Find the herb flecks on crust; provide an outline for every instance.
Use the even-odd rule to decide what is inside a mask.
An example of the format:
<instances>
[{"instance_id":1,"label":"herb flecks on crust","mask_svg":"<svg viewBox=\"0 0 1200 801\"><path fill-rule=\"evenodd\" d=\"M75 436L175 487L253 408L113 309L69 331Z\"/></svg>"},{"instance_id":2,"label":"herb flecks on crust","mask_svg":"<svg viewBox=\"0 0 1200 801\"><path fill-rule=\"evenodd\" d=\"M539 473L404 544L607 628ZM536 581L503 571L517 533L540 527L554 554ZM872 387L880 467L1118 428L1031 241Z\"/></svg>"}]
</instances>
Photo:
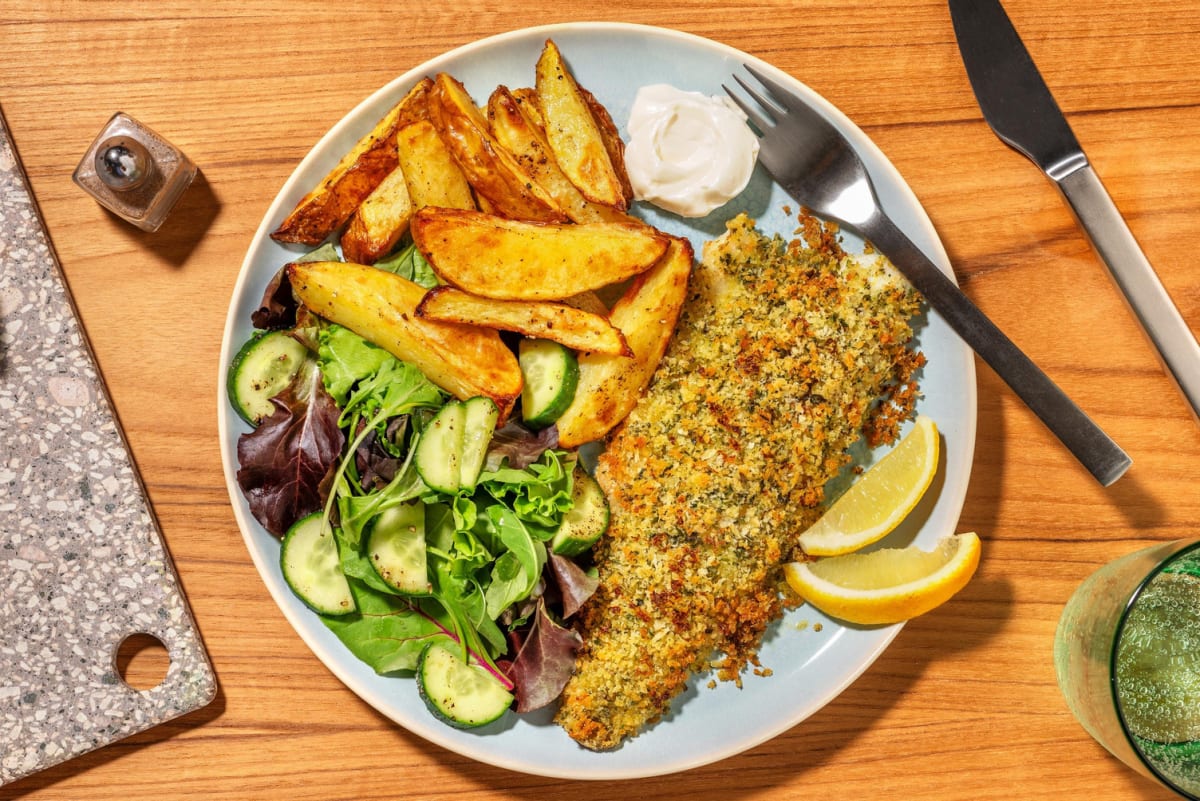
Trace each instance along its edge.
<instances>
[{"instance_id":1,"label":"herb flecks on crust","mask_svg":"<svg viewBox=\"0 0 1200 801\"><path fill-rule=\"evenodd\" d=\"M602 585L583 612L585 645L556 719L575 740L592 749L610 749L660 717L693 674L713 668L720 679L737 681L754 658L766 625L780 614L779 571L800 533L820 516L825 484L850 460L846 450L865 433L872 442L894 441L899 423L910 415L916 395L914 375L924 358L910 348L910 319L919 311L920 297L882 258L845 255L833 229L805 219L797 240L763 236L744 214L729 223L726 235L704 247L673 342L645 396L612 437L596 471L612 507L612 524L596 553Z\"/></svg>"}]
</instances>

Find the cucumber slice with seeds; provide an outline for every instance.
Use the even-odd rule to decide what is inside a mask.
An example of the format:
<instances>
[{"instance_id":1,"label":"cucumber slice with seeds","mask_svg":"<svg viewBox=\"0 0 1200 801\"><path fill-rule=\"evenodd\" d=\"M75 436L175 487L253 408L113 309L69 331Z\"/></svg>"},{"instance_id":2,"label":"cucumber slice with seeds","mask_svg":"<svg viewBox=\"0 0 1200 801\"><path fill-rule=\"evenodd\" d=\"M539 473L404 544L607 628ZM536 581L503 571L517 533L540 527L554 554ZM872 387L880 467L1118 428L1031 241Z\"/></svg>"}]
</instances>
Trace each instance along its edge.
<instances>
[{"instance_id":1,"label":"cucumber slice with seeds","mask_svg":"<svg viewBox=\"0 0 1200 801\"><path fill-rule=\"evenodd\" d=\"M283 577L296 595L307 605L319 614L339 616L355 612L357 607L341 565L336 541L333 532L325 522L322 512L316 512L295 523L285 534L281 544L280 561Z\"/></svg>"},{"instance_id":2,"label":"cucumber slice with seeds","mask_svg":"<svg viewBox=\"0 0 1200 801\"><path fill-rule=\"evenodd\" d=\"M373 524L366 543L367 555L376 572L383 581L402 595L413 596L429 595L432 591L427 571L424 504L418 501L387 509L381 513Z\"/></svg>"},{"instance_id":3,"label":"cucumber slice with seeds","mask_svg":"<svg viewBox=\"0 0 1200 801\"><path fill-rule=\"evenodd\" d=\"M451 401L442 407L422 432L414 456L415 466L422 479L431 489L450 494L473 490L483 466L499 412L495 403L489 398L479 396L463 401Z\"/></svg>"},{"instance_id":4,"label":"cucumber slice with seeds","mask_svg":"<svg viewBox=\"0 0 1200 801\"><path fill-rule=\"evenodd\" d=\"M551 541L551 548L554 553L568 557L578 556L589 550L601 537L609 525L610 511L606 496L596 480L577 463L573 470L572 498L573 506L567 513Z\"/></svg>"},{"instance_id":5,"label":"cucumber slice with seeds","mask_svg":"<svg viewBox=\"0 0 1200 801\"><path fill-rule=\"evenodd\" d=\"M498 406L490 399L482 396L472 398L464 402L464 433L460 457L460 488L473 491L483 466L499 414Z\"/></svg>"},{"instance_id":6,"label":"cucumber slice with seeds","mask_svg":"<svg viewBox=\"0 0 1200 801\"><path fill-rule=\"evenodd\" d=\"M435 490L452 494L458 491L461 480L461 457L466 414L461 403L452 400L441 408L421 433L414 455L414 463L417 471L426 485Z\"/></svg>"},{"instance_id":7,"label":"cucumber slice with seeds","mask_svg":"<svg viewBox=\"0 0 1200 801\"><path fill-rule=\"evenodd\" d=\"M243 419L256 426L273 413L276 407L269 401L288 387L310 357L308 348L284 331L271 331L257 334L244 344L233 359L227 375L227 394L234 408Z\"/></svg>"},{"instance_id":8,"label":"cucumber slice with seeds","mask_svg":"<svg viewBox=\"0 0 1200 801\"><path fill-rule=\"evenodd\" d=\"M579 370L577 358L573 352L557 342L539 339L525 339L518 344L518 362L524 379L521 400L522 416L525 423L532 428L544 428L552 424L563 414L573 401L578 382Z\"/></svg>"},{"instance_id":9,"label":"cucumber slice with seeds","mask_svg":"<svg viewBox=\"0 0 1200 801\"><path fill-rule=\"evenodd\" d=\"M473 728L485 725L502 717L514 700L513 695L496 678L481 667L464 662L458 644L434 642L424 648L419 658L416 674L419 694L436 717L449 725L459 728Z\"/></svg>"}]
</instances>

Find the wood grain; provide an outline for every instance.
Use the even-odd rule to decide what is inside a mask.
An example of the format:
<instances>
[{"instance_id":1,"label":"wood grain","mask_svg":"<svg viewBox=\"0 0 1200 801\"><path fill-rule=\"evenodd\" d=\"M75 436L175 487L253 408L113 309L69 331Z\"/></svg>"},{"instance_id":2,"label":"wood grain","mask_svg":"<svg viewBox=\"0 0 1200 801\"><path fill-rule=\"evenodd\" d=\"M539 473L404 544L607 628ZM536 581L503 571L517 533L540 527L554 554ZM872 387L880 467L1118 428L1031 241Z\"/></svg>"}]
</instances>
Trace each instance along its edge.
<instances>
[{"instance_id":1,"label":"wood grain","mask_svg":"<svg viewBox=\"0 0 1200 801\"><path fill-rule=\"evenodd\" d=\"M791 799L819 798L1164 800L1172 797L1110 758L1069 715L1055 684L1050 648L1059 611L1077 583L1102 563L1148 543L1200 534L1200 432L1056 193L1031 164L1003 146L983 123L960 64L946 5L938 0L789 0L558 4L537 13L538 21L618 20L666 26L707 36L765 58L813 87L863 127L904 175L931 216L966 291L1131 453L1135 468L1108 491L1099 488L987 368L979 364L979 438L960 529L980 532L986 549L977 578L955 601L908 625L887 652L849 689L805 723L748 753L674 777L580 785L512 773L459 758L396 727L350 693L313 657L279 613L251 565L229 507L216 443L218 354L226 311L243 255L268 204L302 156L332 124L390 78L455 46L528 23L530 7L501 0L452 4L286 0L198 3L187 0L8 0L0 8L0 99L218 674L221 695L211 707L1 789L0 799L353 799L473 797L479 799ZM1200 18L1189 0L1009 0L1005 4L1102 178L1193 330L1200 330L1200 136ZM70 182L71 172L96 130L118 108L151 123L199 163L203 176L157 235L143 234L108 215Z\"/></svg>"}]
</instances>

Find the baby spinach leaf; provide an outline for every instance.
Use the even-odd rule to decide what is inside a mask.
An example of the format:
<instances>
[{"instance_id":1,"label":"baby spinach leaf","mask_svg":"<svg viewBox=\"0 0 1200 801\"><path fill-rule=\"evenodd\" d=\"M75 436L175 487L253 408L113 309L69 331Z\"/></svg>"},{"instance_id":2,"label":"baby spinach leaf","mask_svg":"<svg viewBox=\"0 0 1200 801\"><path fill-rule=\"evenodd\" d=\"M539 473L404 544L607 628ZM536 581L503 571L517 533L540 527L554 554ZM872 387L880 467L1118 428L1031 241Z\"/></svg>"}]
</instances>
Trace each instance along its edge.
<instances>
[{"instance_id":1,"label":"baby spinach leaf","mask_svg":"<svg viewBox=\"0 0 1200 801\"><path fill-rule=\"evenodd\" d=\"M378 673L414 670L421 651L430 640L447 637L446 630L431 616L420 613L411 602L393 595L376 591L357 578L347 578L358 609L354 615L333 617L321 616L322 621L346 646L354 655L369 665Z\"/></svg>"},{"instance_id":2,"label":"baby spinach leaf","mask_svg":"<svg viewBox=\"0 0 1200 801\"><path fill-rule=\"evenodd\" d=\"M399 275L427 289L438 286L440 282L431 266L414 244L410 244L384 259L377 261L374 266Z\"/></svg>"}]
</instances>

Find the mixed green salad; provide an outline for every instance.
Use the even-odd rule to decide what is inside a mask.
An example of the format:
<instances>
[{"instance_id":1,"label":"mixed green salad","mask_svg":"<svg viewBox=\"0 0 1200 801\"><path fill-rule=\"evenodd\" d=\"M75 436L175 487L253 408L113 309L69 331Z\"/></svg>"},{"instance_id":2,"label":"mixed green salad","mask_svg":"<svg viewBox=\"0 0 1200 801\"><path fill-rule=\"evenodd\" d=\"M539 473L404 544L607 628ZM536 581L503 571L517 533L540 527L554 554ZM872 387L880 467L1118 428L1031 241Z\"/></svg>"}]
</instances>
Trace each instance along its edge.
<instances>
[{"instance_id":1,"label":"mixed green salad","mask_svg":"<svg viewBox=\"0 0 1200 801\"><path fill-rule=\"evenodd\" d=\"M354 655L382 674L414 675L423 698L440 719L466 728L494 721L514 704L519 713L553 702L571 674L580 639L568 621L597 586L586 553L607 526L608 509L602 492L571 451L560 450L544 407L537 412L538 429L515 415L497 428L498 410L489 398L454 399L427 379L421 371L347 329L318 317L294 301L284 270L279 272L252 318L257 332L244 344L228 369L229 401L251 428L239 437L237 479L252 514L266 530L281 539L280 566L287 583ZM521 366L533 395L550 380L559 399L570 390L573 354L551 342L545 347L521 347ZM426 287L439 283L418 250L410 246L376 265ZM338 261L337 251L327 244L300 260Z\"/></svg>"}]
</instances>

